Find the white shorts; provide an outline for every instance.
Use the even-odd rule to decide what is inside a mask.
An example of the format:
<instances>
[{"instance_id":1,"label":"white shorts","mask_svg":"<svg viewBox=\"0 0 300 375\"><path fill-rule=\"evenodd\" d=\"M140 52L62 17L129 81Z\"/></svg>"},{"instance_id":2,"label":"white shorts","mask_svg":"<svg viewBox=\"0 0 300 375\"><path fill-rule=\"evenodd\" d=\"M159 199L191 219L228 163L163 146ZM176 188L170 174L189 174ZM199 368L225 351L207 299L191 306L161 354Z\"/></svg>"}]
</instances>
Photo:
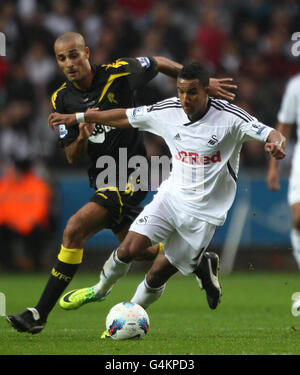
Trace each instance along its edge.
<instances>
[{"instance_id":1,"label":"white shorts","mask_svg":"<svg viewBox=\"0 0 300 375\"><path fill-rule=\"evenodd\" d=\"M169 203L168 196L168 191L161 189L154 197L153 201L148 204L132 224L129 230L136 232L149 238L153 244L160 242L164 243L164 253L169 262L177 268L183 275L187 275L193 272L201 260L202 255L209 244L215 232L216 226L207 222L198 219L177 210Z\"/></svg>"},{"instance_id":2,"label":"white shorts","mask_svg":"<svg viewBox=\"0 0 300 375\"><path fill-rule=\"evenodd\" d=\"M300 203L300 170L295 168L292 168L291 174L289 179L288 194L288 201L289 205L292 205L296 203Z\"/></svg>"}]
</instances>

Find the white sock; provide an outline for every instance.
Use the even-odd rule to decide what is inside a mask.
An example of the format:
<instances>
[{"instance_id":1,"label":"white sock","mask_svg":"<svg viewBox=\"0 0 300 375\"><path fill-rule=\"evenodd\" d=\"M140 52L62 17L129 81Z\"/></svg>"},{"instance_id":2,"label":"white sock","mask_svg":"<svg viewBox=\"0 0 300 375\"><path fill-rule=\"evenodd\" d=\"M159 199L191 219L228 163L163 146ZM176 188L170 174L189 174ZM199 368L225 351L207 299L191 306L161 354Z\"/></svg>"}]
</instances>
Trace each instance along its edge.
<instances>
[{"instance_id":1,"label":"white sock","mask_svg":"<svg viewBox=\"0 0 300 375\"><path fill-rule=\"evenodd\" d=\"M126 275L132 263L125 263L120 260L117 255L117 249L112 252L112 253L108 259L105 263L102 270L100 274L100 279L98 283L94 286L94 290L95 294L101 297L105 296L111 290L113 286L122 276Z\"/></svg>"},{"instance_id":2,"label":"white sock","mask_svg":"<svg viewBox=\"0 0 300 375\"><path fill-rule=\"evenodd\" d=\"M291 241L293 250L293 254L296 261L298 265L299 270L300 268L300 230L293 228L291 231Z\"/></svg>"},{"instance_id":3,"label":"white sock","mask_svg":"<svg viewBox=\"0 0 300 375\"><path fill-rule=\"evenodd\" d=\"M148 285L146 281L146 279L144 279L138 286L134 295L131 301L140 305L145 309L149 307L150 305L160 298L160 297L163 293L165 289L166 283L161 286L157 288L153 288Z\"/></svg>"}]
</instances>

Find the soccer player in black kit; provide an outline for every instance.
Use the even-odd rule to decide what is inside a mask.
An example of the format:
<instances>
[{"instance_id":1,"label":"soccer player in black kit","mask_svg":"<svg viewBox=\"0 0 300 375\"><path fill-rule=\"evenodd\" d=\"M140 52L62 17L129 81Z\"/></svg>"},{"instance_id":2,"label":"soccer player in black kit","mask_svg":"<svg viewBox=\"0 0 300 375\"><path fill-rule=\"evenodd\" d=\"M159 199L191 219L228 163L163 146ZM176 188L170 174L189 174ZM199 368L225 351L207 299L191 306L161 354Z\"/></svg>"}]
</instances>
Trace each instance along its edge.
<instances>
[{"instance_id":1,"label":"soccer player in black kit","mask_svg":"<svg viewBox=\"0 0 300 375\"><path fill-rule=\"evenodd\" d=\"M96 185L97 177L103 169L95 167L100 156L111 155L119 166L119 148L127 149L127 158L136 155L147 155L141 135L137 129L107 129L103 125L82 123L71 127L59 126L60 141L69 163L75 164L87 154L92 162L88 171L90 184L95 189L95 193L88 202L69 219L65 228L61 248L48 281L37 305L20 314L8 315L7 319L12 326L20 332L39 333L44 327L49 314L63 292L71 281L82 260L84 243L93 235L104 228L111 229L120 242L125 238L130 225L141 210L140 204L146 196L146 192L141 190L134 191L135 181L127 181L125 186L112 186L104 188ZM69 32L59 37L55 42L54 49L58 65L67 79L53 94L51 99L54 111L61 113L85 112L88 108L97 107L102 110L122 107L126 108L135 106L133 94L135 90L144 86L159 72L175 78L183 65L163 57L122 58L110 64L92 67L89 60L90 52L81 34ZM219 303L220 290L216 290L212 282L212 277L217 276L219 260L217 254L209 253L203 260L203 276L202 281L210 307ZM75 309L89 302L102 300L97 295L97 284L93 287L80 289L69 292L60 299L60 306L68 310ZM235 96L227 90L237 87L230 84L231 78L210 79L210 94L232 100ZM162 249L161 243L146 249L143 259L154 259ZM128 177L133 170L127 170ZM112 261L121 262L117 258ZM118 169L116 179L118 183Z\"/></svg>"}]
</instances>

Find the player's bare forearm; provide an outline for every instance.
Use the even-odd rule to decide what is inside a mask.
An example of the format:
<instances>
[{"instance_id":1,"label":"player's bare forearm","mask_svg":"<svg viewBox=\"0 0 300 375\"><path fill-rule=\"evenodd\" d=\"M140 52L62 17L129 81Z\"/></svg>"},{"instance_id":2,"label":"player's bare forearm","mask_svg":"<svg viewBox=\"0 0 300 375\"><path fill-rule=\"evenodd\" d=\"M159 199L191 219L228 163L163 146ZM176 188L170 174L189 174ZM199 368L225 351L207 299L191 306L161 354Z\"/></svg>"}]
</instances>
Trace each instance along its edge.
<instances>
[{"instance_id":1,"label":"player's bare forearm","mask_svg":"<svg viewBox=\"0 0 300 375\"><path fill-rule=\"evenodd\" d=\"M286 138L279 131L274 129L270 133L268 137L267 141L265 145L265 151L269 153L271 156L277 160L279 160L283 159L286 155L284 151L286 146Z\"/></svg>"},{"instance_id":2,"label":"player's bare forearm","mask_svg":"<svg viewBox=\"0 0 300 375\"><path fill-rule=\"evenodd\" d=\"M286 145L286 139L280 131L273 129L269 134L267 141L267 143L275 143L279 145L284 149Z\"/></svg>"},{"instance_id":3,"label":"player's bare forearm","mask_svg":"<svg viewBox=\"0 0 300 375\"><path fill-rule=\"evenodd\" d=\"M280 189L280 174L279 170L278 165L280 159L278 159L274 157L270 158L268 169L266 177L267 186L268 186L270 190L275 191L279 191ZM270 133L271 138L275 136L276 137L280 138L280 135L278 135L278 131L284 138L284 142L283 140L284 147L285 149L287 140L290 138L291 130L291 124L278 123L276 127L276 129L277 133L273 132ZM279 138L277 141L279 141L280 142Z\"/></svg>"},{"instance_id":4,"label":"player's bare forearm","mask_svg":"<svg viewBox=\"0 0 300 375\"><path fill-rule=\"evenodd\" d=\"M86 154L87 150L88 138L84 138L80 136L77 139L69 145L64 148L66 157L67 159L70 164L76 164L80 162L84 157Z\"/></svg>"},{"instance_id":5,"label":"player's bare forearm","mask_svg":"<svg viewBox=\"0 0 300 375\"><path fill-rule=\"evenodd\" d=\"M178 74L181 70L183 67L183 65L165 57L157 56L153 56L153 57L157 63L157 68L158 72L160 72L166 75L171 77L176 78Z\"/></svg>"},{"instance_id":6,"label":"player's bare forearm","mask_svg":"<svg viewBox=\"0 0 300 375\"><path fill-rule=\"evenodd\" d=\"M99 111L98 108L93 108L84 113L74 114L69 114L51 113L48 118L49 125L53 130L57 126L61 124L65 124L67 126L71 126L83 121L87 123L98 123L118 128L127 128L131 126L128 121L126 114L126 109L115 109L103 111ZM77 119L80 117L80 120Z\"/></svg>"},{"instance_id":7,"label":"player's bare forearm","mask_svg":"<svg viewBox=\"0 0 300 375\"><path fill-rule=\"evenodd\" d=\"M291 125L282 123L278 123L276 127L276 130L280 132L285 138L285 142L287 142L290 137L291 129ZM278 160L277 160L274 158L270 158L269 165L269 170L276 169L278 169Z\"/></svg>"},{"instance_id":8,"label":"player's bare forearm","mask_svg":"<svg viewBox=\"0 0 300 375\"><path fill-rule=\"evenodd\" d=\"M118 128L127 128L131 126L128 120L126 113L126 109L123 109L119 108L121 109L104 110L106 111L88 110L84 115L85 121L89 123L101 123L101 124L110 126Z\"/></svg>"}]
</instances>

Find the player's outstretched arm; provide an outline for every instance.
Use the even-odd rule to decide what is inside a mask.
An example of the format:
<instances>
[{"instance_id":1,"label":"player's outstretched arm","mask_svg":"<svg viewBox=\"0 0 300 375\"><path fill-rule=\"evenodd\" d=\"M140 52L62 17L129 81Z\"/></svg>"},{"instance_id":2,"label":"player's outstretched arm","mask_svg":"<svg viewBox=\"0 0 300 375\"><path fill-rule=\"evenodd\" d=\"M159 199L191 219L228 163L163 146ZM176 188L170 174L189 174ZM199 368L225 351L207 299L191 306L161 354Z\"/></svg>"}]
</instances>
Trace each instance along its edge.
<instances>
[{"instance_id":1,"label":"player's outstretched arm","mask_svg":"<svg viewBox=\"0 0 300 375\"><path fill-rule=\"evenodd\" d=\"M271 158L269 162L269 164L266 178L267 186L268 186L270 190L277 191L280 189L280 176L278 166L278 162L275 158ZM291 124L278 123L276 129L277 130L281 133L282 133L285 138L287 142L290 137L291 131Z\"/></svg>"},{"instance_id":2,"label":"player's outstretched arm","mask_svg":"<svg viewBox=\"0 0 300 375\"><path fill-rule=\"evenodd\" d=\"M238 85L232 84L233 78L210 78L209 83L209 95L215 97L231 101L235 99L235 94L230 90L236 90ZM176 78L180 71L183 67L183 65L167 58L159 56L153 56L157 64L157 70L162 73L168 76Z\"/></svg>"},{"instance_id":3,"label":"player's outstretched arm","mask_svg":"<svg viewBox=\"0 0 300 375\"><path fill-rule=\"evenodd\" d=\"M69 114L51 113L48 118L48 124L53 130L55 126L62 124L66 126L71 126L80 123L98 123L118 128L127 128L131 126L128 120L126 113L126 109L116 109L101 111L97 108L93 108L88 110L84 113Z\"/></svg>"},{"instance_id":4,"label":"player's outstretched arm","mask_svg":"<svg viewBox=\"0 0 300 375\"><path fill-rule=\"evenodd\" d=\"M171 77L176 78L179 73L183 67L183 65L165 57L159 56L153 56L153 59L156 61L157 65L157 71Z\"/></svg>"},{"instance_id":5,"label":"player's outstretched arm","mask_svg":"<svg viewBox=\"0 0 300 375\"><path fill-rule=\"evenodd\" d=\"M268 137L267 141L265 145L265 151L269 153L271 156L277 160L279 160L283 159L286 155L284 151L284 150L286 146L286 138L278 131L274 129L270 133Z\"/></svg>"}]
</instances>

